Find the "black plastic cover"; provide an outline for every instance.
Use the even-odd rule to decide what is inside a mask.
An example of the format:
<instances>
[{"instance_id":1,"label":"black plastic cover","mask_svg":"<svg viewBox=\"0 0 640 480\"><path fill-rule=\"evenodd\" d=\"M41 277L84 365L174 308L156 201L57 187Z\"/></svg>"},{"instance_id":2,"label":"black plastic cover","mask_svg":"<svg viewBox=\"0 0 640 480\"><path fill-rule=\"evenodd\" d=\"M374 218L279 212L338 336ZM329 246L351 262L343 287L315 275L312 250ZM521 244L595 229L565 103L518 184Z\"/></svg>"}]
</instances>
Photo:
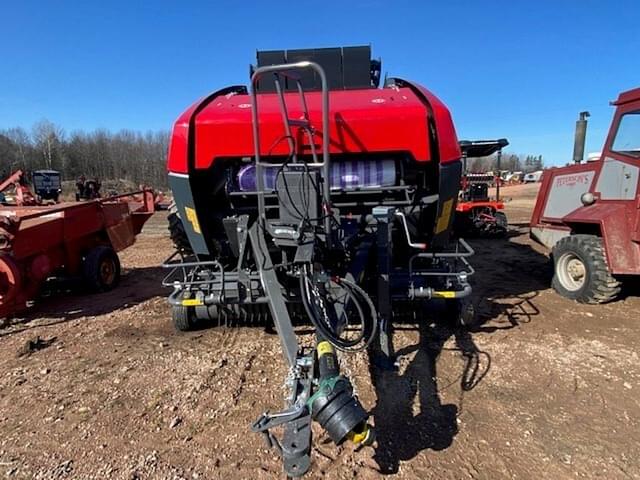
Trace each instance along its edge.
<instances>
[{"instance_id":1,"label":"black plastic cover","mask_svg":"<svg viewBox=\"0 0 640 480\"><path fill-rule=\"evenodd\" d=\"M490 156L510 144L507 139L503 138L502 139L492 140L478 140L474 141L462 140L459 143L462 152L466 157L471 158Z\"/></svg>"},{"instance_id":2,"label":"black plastic cover","mask_svg":"<svg viewBox=\"0 0 640 480\"><path fill-rule=\"evenodd\" d=\"M325 71L329 88L331 90L357 89L377 87L379 81L381 65L380 61L371 61L371 46L354 46L348 47L305 49L257 51L257 67L303 61L312 61L319 64ZM321 80L312 70L301 73L301 82L304 90L321 90ZM259 82L258 91L262 93L275 93L275 85L273 80L265 78ZM289 92L297 89L295 80L282 78L283 86Z\"/></svg>"}]
</instances>

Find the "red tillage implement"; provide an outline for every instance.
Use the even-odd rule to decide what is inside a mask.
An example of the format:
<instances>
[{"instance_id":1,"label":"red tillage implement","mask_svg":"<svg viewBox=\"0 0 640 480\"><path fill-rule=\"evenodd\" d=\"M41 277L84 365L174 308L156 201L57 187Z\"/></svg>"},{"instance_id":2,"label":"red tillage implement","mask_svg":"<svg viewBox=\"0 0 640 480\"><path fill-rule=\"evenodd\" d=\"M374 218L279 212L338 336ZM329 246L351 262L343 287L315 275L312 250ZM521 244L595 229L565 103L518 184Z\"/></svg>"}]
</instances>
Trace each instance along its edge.
<instances>
[{"instance_id":1,"label":"red tillage implement","mask_svg":"<svg viewBox=\"0 0 640 480\"><path fill-rule=\"evenodd\" d=\"M463 156L464 173L461 186L460 197L456 207L455 229L459 235L500 235L506 233L508 226L506 214L502 211L505 203L500 199L500 178L492 174L475 174L467 172L467 158L476 158L487 157L496 154L498 176L500 171L500 161L503 148L510 144L505 138L496 140L461 141L460 145ZM489 197L489 186L495 182L496 194L495 198Z\"/></svg>"},{"instance_id":2,"label":"red tillage implement","mask_svg":"<svg viewBox=\"0 0 640 480\"><path fill-rule=\"evenodd\" d=\"M70 203L47 206L19 207L9 206L0 207L0 318L12 315L26 307L37 295L45 281L52 277L79 277L95 291L105 291L117 286L120 274L120 265L117 252L133 244L144 224L154 212L153 191L146 190L138 201L130 201L130 194L85 202Z\"/></svg>"}]
</instances>

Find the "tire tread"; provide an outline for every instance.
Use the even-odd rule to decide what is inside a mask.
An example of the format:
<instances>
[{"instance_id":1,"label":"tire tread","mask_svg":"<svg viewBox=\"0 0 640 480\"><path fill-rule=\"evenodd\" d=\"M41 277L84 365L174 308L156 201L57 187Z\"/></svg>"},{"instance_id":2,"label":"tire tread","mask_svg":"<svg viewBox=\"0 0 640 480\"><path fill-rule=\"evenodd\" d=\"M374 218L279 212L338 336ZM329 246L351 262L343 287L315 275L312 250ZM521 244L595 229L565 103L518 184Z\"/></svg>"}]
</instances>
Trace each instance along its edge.
<instances>
[{"instance_id":1,"label":"tire tread","mask_svg":"<svg viewBox=\"0 0 640 480\"><path fill-rule=\"evenodd\" d=\"M594 235L576 234L560 239L553 248L554 259L568 251L574 252L585 261L588 273L584 287L574 292L564 289L554 273L552 284L553 288L561 295L575 300L581 303L596 304L610 302L618 296L621 290L621 283L611 276L601 238Z\"/></svg>"},{"instance_id":2,"label":"tire tread","mask_svg":"<svg viewBox=\"0 0 640 480\"><path fill-rule=\"evenodd\" d=\"M172 306L172 318L174 325L177 330L185 332L190 331L195 329L196 325L196 319L192 307L178 306Z\"/></svg>"}]
</instances>

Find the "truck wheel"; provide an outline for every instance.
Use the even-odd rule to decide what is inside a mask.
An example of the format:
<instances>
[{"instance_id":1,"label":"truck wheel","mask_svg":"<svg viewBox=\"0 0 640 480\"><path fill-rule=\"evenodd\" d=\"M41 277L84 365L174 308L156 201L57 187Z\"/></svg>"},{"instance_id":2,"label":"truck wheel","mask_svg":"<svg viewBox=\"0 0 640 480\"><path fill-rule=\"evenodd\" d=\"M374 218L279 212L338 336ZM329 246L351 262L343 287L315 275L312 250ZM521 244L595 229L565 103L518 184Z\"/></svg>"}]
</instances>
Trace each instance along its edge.
<instances>
[{"instance_id":1,"label":"truck wheel","mask_svg":"<svg viewBox=\"0 0 640 480\"><path fill-rule=\"evenodd\" d=\"M597 236L577 234L563 238L557 242L552 251L554 262L554 274L552 282L553 288L562 296L583 303L595 304L608 302L616 298L621 289L620 282L613 278L608 268L601 239Z\"/></svg>"},{"instance_id":2,"label":"truck wheel","mask_svg":"<svg viewBox=\"0 0 640 480\"><path fill-rule=\"evenodd\" d=\"M180 331L189 331L193 330L196 326L196 319L194 309L193 307L187 307L179 305L172 307L172 318L175 328Z\"/></svg>"},{"instance_id":3,"label":"truck wheel","mask_svg":"<svg viewBox=\"0 0 640 480\"><path fill-rule=\"evenodd\" d=\"M83 269L83 276L88 285L91 290L99 292L106 292L116 287L120 279L121 268L118 256L112 247L105 246L99 246L89 251L84 260Z\"/></svg>"},{"instance_id":4,"label":"truck wheel","mask_svg":"<svg viewBox=\"0 0 640 480\"><path fill-rule=\"evenodd\" d=\"M169 207L168 224L168 229L170 233L170 237L174 244L177 250L186 255L189 255L193 253L187 234L176 206L173 204Z\"/></svg>"}]
</instances>

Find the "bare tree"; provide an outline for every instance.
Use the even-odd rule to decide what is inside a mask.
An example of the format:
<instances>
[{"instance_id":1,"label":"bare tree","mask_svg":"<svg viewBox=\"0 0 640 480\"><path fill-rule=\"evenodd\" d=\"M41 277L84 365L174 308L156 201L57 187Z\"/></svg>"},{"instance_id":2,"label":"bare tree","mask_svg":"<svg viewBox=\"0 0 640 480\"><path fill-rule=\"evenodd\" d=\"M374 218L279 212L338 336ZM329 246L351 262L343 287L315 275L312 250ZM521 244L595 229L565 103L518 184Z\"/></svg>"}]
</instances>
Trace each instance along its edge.
<instances>
[{"instance_id":1,"label":"bare tree","mask_svg":"<svg viewBox=\"0 0 640 480\"><path fill-rule=\"evenodd\" d=\"M26 170L29 168L28 161L28 155L32 146L30 137L24 129L20 127L15 127L5 131L4 134L8 139L10 139L14 146L14 151L15 161L22 170Z\"/></svg>"},{"instance_id":2,"label":"bare tree","mask_svg":"<svg viewBox=\"0 0 640 480\"><path fill-rule=\"evenodd\" d=\"M42 120L34 125L32 132L32 137L37 149L42 152L46 168L50 169L60 166L60 169L64 170L64 159L62 153L62 146L61 144L64 139L64 131L59 127L47 120Z\"/></svg>"}]
</instances>

